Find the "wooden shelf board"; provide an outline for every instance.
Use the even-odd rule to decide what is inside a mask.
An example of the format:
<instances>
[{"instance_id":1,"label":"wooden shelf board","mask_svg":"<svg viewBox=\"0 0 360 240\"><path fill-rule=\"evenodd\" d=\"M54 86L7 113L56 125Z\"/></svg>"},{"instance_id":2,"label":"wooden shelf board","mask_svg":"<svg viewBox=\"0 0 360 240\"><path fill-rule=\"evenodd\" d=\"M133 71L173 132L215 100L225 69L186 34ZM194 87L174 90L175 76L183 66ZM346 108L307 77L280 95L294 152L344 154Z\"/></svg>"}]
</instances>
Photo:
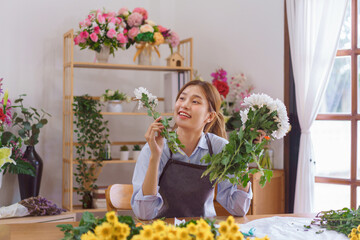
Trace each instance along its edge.
<instances>
[{"instance_id":1,"label":"wooden shelf board","mask_svg":"<svg viewBox=\"0 0 360 240\"><path fill-rule=\"evenodd\" d=\"M131 160L133 159L127 160L114 159L112 160L103 160L102 163L103 165L107 164L111 164L126 163L136 163L136 160ZM85 160L85 162L89 164L94 163L94 161L92 160ZM74 160L73 164L78 164L78 162Z\"/></svg>"},{"instance_id":2,"label":"wooden shelf board","mask_svg":"<svg viewBox=\"0 0 360 240\"><path fill-rule=\"evenodd\" d=\"M105 69L110 69L131 70L135 70L154 71L191 71L191 67L174 67L162 66L142 65L121 64L100 63L80 62L74 62L73 65L76 68L84 68Z\"/></svg>"},{"instance_id":3,"label":"wooden shelf board","mask_svg":"<svg viewBox=\"0 0 360 240\"><path fill-rule=\"evenodd\" d=\"M101 112L102 115L117 115L134 116L147 115L147 113L145 112ZM173 116L173 113L161 113L162 116Z\"/></svg>"},{"instance_id":4,"label":"wooden shelf board","mask_svg":"<svg viewBox=\"0 0 360 240\"><path fill-rule=\"evenodd\" d=\"M146 141L125 141L127 142L120 141L116 141L118 142L110 142L110 145L145 145L146 143ZM72 144L75 146L79 146L79 143L75 142ZM70 143L67 143L64 145L69 146L70 146Z\"/></svg>"},{"instance_id":5,"label":"wooden shelf board","mask_svg":"<svg viewBox=\"0 0 360 240\"><path fill-rule=\"evenodd\" d=\"M83 208L79 205L74 205L73 207L73 211L71 211L76 213L91 212L105 212L108 210L104 208L94 209L81 209Z\"/></svg>"}]
</instances>

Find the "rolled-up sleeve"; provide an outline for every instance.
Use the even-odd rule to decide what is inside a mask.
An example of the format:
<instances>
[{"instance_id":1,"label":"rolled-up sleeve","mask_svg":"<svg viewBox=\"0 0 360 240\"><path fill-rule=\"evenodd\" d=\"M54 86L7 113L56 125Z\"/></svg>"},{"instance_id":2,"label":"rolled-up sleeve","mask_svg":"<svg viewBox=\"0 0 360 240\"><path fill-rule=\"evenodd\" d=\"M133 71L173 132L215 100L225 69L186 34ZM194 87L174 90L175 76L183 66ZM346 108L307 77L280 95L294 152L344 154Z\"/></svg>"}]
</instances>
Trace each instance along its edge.
<instances>
[{"instance_id":1,"label":"rolled-up sleeve","mask_svg":"<svg viewBox=\"0 0 360 240\"><path fill-rule=\"evenodd\" d=\"M240 216L245 216L248 211L250 207L252 196L251 182L250 185L249 191L248 193L244 191L237 189L237 185L233 185L228 181L227 180L218 184L218 190L217 194L216 199L231 215Z\"/></svg>"},{"instance_id":2,"label":"rolled-up sleeve","mask_svg":"<svg viewBox=\"0 0 360 240\"><path fill-rule=\"evenodd\" d=\"M159 186L156 195L148 195L144 196L142 191L142 187L144 180L149 164L150 153L151 153L147 143L143 148L139 156L135 167L132 181L133 187L133 193L131 201L131 205L134 213L137 217L141 219L148 220L155 218L157 216L158 212L162 206L163 202L162 198L158 192Z\"/></svg>"}]
</instances>

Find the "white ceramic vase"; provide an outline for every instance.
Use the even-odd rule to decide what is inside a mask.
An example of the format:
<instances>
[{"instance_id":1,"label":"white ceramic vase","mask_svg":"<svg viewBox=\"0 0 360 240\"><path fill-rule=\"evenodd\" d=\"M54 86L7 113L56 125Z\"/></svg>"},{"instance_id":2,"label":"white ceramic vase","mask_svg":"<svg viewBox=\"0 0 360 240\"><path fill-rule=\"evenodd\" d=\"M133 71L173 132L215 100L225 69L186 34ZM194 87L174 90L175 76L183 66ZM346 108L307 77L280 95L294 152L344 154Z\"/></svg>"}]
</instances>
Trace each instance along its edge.
<instances>
[{"instance_id":1,"label":"white ceramic vase","mask_svg":"<svg viewBox=\"0 0 360 240\"><path fill-rule=\"evenodd\" d=\"M133 160L137 160L139 155L141 151L132 151Z\"/></svg>"},{"instance_id":2,"label":"white ceramic vase","mask_svg":"<svg viewBox=\"0 0 360 240\"><path fill-rule=\"evenodd\" d=\"M96 61L99 63L107 63L109 58L110 52L110 47L106 46L102 46L101 51L100 49L100 53L96 52Z\"/></svg>"},{"instance_id":3,"label":"white ceramic vase","mask_svg":"<svg viewBox=\"0 0 360 240\"><path fill-rule=\"evenodd\" d=\"M120 160L128 160L129 158L129 151L120 151Z\"/></svg>"},{"instance_id":4,"label":"white ceramic vase","mask_svg":"<svg viewBox=\"0 0 360 240\"><path fill-rule=\"evenodd\" d=\"M107 112L122 112L122 104L121 106L122 101L120 100L111 100L107 102Z\"/></svg>"}]
</instances>

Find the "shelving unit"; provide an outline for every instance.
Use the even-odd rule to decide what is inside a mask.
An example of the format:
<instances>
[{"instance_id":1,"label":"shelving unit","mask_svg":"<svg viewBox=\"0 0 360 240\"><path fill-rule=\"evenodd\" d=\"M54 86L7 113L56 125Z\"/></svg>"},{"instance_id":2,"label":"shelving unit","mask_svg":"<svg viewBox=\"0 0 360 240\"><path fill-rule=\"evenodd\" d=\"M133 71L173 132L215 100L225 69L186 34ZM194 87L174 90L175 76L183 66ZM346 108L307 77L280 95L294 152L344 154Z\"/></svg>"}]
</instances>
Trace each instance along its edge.
<instances>
[{"instance_id":1,"label":"shelving unit","mask_svg":"<svg viewBox=\"0 0 360 240\"><path fill-rule=\"evenodd\" d=\"M62 159L63 159L62 206L64 208L71 212L82 212L86 211L97 212L102 212L107 210L105 209L88 209L84 210L79 206L74 204L74 185L73 181L74 167L76 163L73 149L76 145L73 138L73 133L74 129L73 122L73 112L72 107L74 96L74 71L77 69L100 69L121 70L144 71L182 72L189 74L188 79L192 80L193 72L193 62L192 58L193 54L192 38L187 39L180 41L178 48L181 55L184 56L184 67L151 66L141 65L118 64L102 63L80 62L74 62L74 31L71 30L64 34L63 57L63 154ZM123 112L119 113L107 112L102 112L103 115L120 116L144 116L148 113L136 112ZM114 159L112 160L104 160L102 164L121 164L128 163L132 164L137 161L129 160ZM121 145L144 144L144 142L113 142L112 145ZM172 116L172 113L162 113L163 116ZM90 165L94 162L91 160L87 160Z\"/></svg>"}]
</instances>

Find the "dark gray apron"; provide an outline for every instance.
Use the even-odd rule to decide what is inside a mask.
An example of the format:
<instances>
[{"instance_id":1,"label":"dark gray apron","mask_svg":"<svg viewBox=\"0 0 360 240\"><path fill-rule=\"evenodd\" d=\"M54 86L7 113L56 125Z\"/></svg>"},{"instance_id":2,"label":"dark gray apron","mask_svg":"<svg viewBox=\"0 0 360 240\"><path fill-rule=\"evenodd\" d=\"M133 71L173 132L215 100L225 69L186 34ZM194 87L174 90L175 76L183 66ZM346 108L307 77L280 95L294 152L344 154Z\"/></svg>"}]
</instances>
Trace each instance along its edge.
<instances>
[{"instance_id":1,"label":"dark gray apron","mask_svg":"<svg viewBox=\"0 0 360 240\"><path fill-rule=\"evenodd\" d=\"M208 176L201 178L202 173L206 170L207 166L183 162L172 159L172 154L170 150L170 158L164 168L159 180L159 185L160 187L159 192L163 200L163 205L158 214L157 218L164 217L170 218L177 217L200 217L205 215L205 210L204 206L206 201L213 192L213 188ZM205 135L210 155L213 154L211 143L207 134Z\"/></svg>"}]
</instances>

